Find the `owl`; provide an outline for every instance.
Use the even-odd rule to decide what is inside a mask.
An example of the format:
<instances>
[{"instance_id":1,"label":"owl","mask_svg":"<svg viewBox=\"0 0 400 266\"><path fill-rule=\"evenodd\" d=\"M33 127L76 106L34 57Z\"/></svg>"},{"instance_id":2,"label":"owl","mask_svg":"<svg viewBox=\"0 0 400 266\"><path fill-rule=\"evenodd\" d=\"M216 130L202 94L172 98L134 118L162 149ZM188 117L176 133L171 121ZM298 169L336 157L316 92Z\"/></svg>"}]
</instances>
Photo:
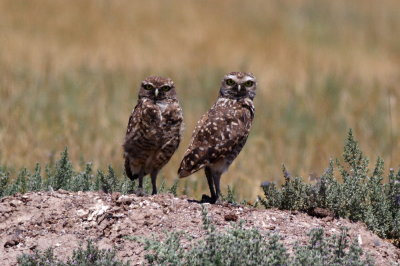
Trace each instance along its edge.
<instances>
[{"instance_id":1,"label":"owl","mask_svg":"<svg viewBox=\"0 0 400 266\"><path fill-rule=\"evenodd\" d=\"M253 120L255 111L253 100L256 94L256 79L251 73L239 72L231 72L223 78L217 101L206 114L204 114L198 122L192 136L191 142L180 165L178 172L180 178L186 177L203 168L209 185L211 196L203 195L202 202L216 203L220 194L220 181L221 175L225 172L242 149L246 142Z\"/></svg>"},{"instance_id":2,"label":"owl","mask_svg":"<svg viewBox=\"0 0 400 266\"><path fill-rule=\"evenodd\" d=\"M150 173L152 185L152 195L157 193L156 179L159 171L170 159L178 147L180 142L183 129L183 119L182 110L176 95L175 86L172 79L152 76L147 78L142 82L139 90L138 101L130 116L127 128L125 140L123 146L125 162L125 171L130 180L139 179L139 193L143 193L143 177Z\"/></svg>"}]
</instances>

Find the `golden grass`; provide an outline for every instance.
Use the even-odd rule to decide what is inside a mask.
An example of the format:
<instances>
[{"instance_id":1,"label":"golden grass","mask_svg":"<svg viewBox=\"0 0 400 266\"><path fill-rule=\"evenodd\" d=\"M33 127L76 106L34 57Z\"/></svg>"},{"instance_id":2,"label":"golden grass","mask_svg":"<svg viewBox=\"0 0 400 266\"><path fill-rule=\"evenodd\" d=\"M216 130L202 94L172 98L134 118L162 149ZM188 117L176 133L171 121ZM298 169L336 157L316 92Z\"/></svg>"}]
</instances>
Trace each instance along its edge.
<instances>
[{"instance_id":1,"label":"golden grass","mask_svg":"<svg viewBox=\"0 0 400 266\"><path fill-rule=\"evenodd\" d=\"M108 163L122 170L121 146L129 113L135 104L138 84L148 74L168 75L175 80L179 96L184 108L186 127L184 139L178 151L162 173L170 183L176 176L176 171L197 119L215 100L223 73L240 70L253 72L260 82L256 99L256 118L248 143L231 168L223 177L222 182L235 187L241 198L250 199L261 193L257 186L264 180L281 182L281 164L285 163L292 173L307 177L311 173L320 174L327 165L329 159L340 157L348 128L354 129L364 151L375 160L377 155L382 156L390 167L398 167L400 159L399 105L400 95L400 27L399 4L398 0L318 1L307 0L287 1L173 1L75 1L47 0L38 1L0 0L0 165L6 165L12 168L33 167L35 162L45 163L67 145L76 164L82 158L95 162L95 167L105 168ZM195 196L208 191L202 172L186 179L187 192Z\"/></svg>"}]
</instances>

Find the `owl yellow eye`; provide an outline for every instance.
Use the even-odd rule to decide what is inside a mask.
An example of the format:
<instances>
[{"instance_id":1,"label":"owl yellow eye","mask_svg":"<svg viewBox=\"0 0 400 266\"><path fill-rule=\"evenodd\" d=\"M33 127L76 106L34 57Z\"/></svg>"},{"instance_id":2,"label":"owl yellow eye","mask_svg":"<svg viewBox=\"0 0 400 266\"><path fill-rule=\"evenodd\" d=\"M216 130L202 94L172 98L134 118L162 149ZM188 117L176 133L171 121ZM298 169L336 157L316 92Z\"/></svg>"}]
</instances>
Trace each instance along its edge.
<instances>
[{"instance_id":1,"label":"owl yellow eye","mask_svg":"<svg viewBox=\"0 0 400 266\"><path fill-rule=\"evenodd\" d=\"M150 84L146 84L142 87L144 87L144 89L149 90L151 90L155 88Z\"/></svg>"},{"instance_id":2,"label":"owl yellow eye","mask_svg":"<svg viewBox=\"0 0 400 266\"><path fill-rule=\"evenodd\" d=\"M227 78L226 83L228 86L232 86L236 84L232 79L228 79Z\"/></svg>"},{"instance_id":3,"label":"owl yellow eye","mask_svg":"<svg viewBox=\"0 0 400 266\"><path fill-rule=\"evenodd\" d=\"M161 86L161 90L166 92L170 90L172 88L169 86L163 86L162 88Z\"/></svg>"},{"instance_id":4,"label":"owl yellow eye","mask_svg":"<svg viewBox=\"0 0 400 266\"><path fill-rule=\"evenodd\" d=\"M244 84L245 87L249 87L253 86L254 82L250 80L248 82L247 80Z\"/></svg>"}]
</instances>

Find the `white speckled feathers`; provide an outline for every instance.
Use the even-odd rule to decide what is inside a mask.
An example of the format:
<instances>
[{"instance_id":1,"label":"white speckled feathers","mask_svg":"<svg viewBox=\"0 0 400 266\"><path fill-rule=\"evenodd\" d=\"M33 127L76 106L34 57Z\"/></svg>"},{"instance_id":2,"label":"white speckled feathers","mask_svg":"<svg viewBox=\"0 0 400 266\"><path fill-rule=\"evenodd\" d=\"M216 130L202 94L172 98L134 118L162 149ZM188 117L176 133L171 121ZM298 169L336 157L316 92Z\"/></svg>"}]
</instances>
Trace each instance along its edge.
<instances>
[{"instance_id":1,"label":"white speckled feathers","mask_svg":"<svg viewBox=\"0 0 400 266\"><path fill-rule=\"evenodd\" d=\"M244 145L247 139L254 115L254 106L252 100L248 98L238 100L220 97L214 105L198 122L192 137L192 141L185 154L178 172L181 177L185 177L201 169L206 165L218 163L221 159L225 159L229 165L237 156Z\"/></svg>"},{"instance_id":2,"label":"white speckled feathers","mask_svg":"<svg viewBox=\"0 0 400 266\"><path fill-rule=\"evenodd\" d=\"M178 147L180 142L183 129L183 119L182 110L177 99L173 84L171 80L158 77L149 77L143 83L139 95L139 99L129 119L124 145L124 156L126 161L125 165L127 173L134 175L140 172L145 175L153 171L157 171L163 167L169 160ZM154 88L147 90L142 88L149 83ZM169 90L162 91L162 86L169 86ZM161 92L154 93L156 89Z\"/></svg>"}]
</instances>

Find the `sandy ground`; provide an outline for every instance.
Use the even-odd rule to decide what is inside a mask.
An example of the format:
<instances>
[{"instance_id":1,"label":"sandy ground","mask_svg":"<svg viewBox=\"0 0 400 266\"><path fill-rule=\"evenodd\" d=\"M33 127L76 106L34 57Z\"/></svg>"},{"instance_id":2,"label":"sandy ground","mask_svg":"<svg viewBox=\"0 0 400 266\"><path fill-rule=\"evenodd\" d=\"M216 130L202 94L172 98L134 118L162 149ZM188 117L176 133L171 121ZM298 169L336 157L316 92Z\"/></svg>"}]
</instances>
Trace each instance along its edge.
<instances>
[{"instance_id":1,"label":"sandy ground","mask_svg":"<svg viewBox=\"0 0 400 266\"><path fill-rule=\"evenodd\" d=\"M165 231L180 230L186 231L192 236L197 238L203 235L201 211L201 205L184 197L177 198L169 194L140 197L133 195L126 196L115 193L111 195L100 192L77 192L58 191L54 192L42 192L11 196L0 199L0 251L1 265L15 265L17 257L23 253L31 253L36 249L45 249L49 247L55 247L54 253L61 258L65 258L71 255L73 250L85 239L93 239L100 248L117 248L118 256L125 261L130 259L132 266L145 262L143 248L140 243L124 239L123 236L145 236L158 235L163 236ZM350 236L358 238L363 249L373 257L378 265L387 265L400 262L400 250L387 241L381 239L366 229L362 223L353 223L345 219L333 219L332 217L318 218L310 216L304 213L284 211L273 209L267 210L227 204L219 205L206 204L210 215L219 230L231 226L229 219L245 220L245 226L258 228L265 231L279 232L285 245L290 248L298 241L305 244L308 240L307 233L313 227L324 227L327 235L338 234L342 226L348 227Z\"/></svg>"}]
</instances>

